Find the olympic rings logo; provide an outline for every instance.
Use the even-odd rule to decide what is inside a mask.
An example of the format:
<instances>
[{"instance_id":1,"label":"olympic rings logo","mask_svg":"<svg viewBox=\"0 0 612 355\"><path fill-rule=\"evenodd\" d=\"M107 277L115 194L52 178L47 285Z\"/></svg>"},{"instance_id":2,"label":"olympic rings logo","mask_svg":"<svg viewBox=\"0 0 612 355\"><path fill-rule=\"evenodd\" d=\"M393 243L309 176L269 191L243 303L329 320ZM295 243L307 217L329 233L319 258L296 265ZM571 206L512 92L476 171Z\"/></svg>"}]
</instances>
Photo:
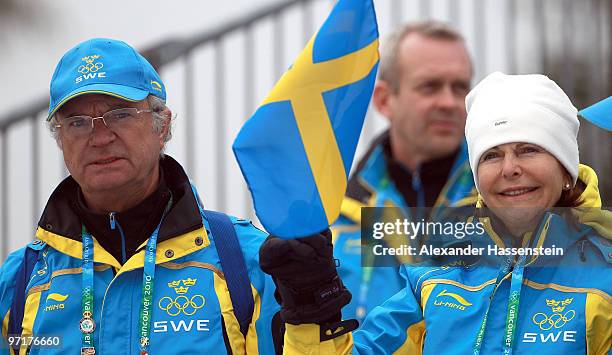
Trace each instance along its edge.
<instances>
[{"instance_id":1,"label":"olympic rings logo","mask_svg":"<svg viewBox=\"0 0 612 355\"><path fill-rule=\"evenodd\" d=\"M81 74L94 73L103 68L103 63L96 63L88 62L87 64L79 66L77 71Z\"/></svg>"},{"instance_id":2,"label":"olympic rings logo","mask_svg":"<svg viewBox=\"0 0 612 355\"><path fill-rule=\"evenodd\" d=\"M564 326L565 324L573 319L575 315L575 310L569 310L565 314L557 313L553 313L550 317L544 313L540 312L535 314L532 319L535 324L538 325L541 330L545 331L554 328L558 329Z\"/></svg>"},{"instance_id":3,"label":"olympic rings logo","mask_svg":"<svg viewBox=\"0 0 612 355\"><path fill-rule=\"evenodd\" d=\"M513 302L517 302L519 293L517 291L513 291L510 297L510 301Z\"/></svg>"},{"instance_id":4,"label":"olympic rings logo","mask_svg":"<svg viewBox=\"0 0 612 355\"><path fill-rule=\"evenodd\" d=\"M205 304L205 300L204 296L200 295L195 295L190 298L184 295L180 295L173 299L169 296L165 296L161 298L158 304L160 309L166 311L168 315L172 316L176 316L182 313L188 316L195 314L197 310L202 308Z\"/></svg>"}]
</instances>

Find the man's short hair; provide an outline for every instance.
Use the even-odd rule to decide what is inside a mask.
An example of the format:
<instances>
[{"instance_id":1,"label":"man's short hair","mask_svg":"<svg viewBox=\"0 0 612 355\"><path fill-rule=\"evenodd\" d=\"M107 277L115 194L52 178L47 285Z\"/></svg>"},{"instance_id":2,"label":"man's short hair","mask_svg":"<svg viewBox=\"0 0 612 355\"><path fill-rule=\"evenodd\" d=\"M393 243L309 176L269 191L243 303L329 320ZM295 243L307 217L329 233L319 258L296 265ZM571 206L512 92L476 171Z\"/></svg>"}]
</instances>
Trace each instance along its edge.
<instances>
[{"instance_id":1,"label":"man's short hair","mask_svg":"<svg viewBox=\"0 0 612 355\"><path fill-rule=\"evenodd\" d=\"M452 41L464 42L464 37L456 30L447 24L442 22L431 20L423 21L406 24L398 28L388 35L382 47L379 74L379 79L388 83L394 92L399 91L399 78L401 77L400 68L397 63L400 44L407 35L415 33L427 38Z\"/></svg>"}]
</instances>

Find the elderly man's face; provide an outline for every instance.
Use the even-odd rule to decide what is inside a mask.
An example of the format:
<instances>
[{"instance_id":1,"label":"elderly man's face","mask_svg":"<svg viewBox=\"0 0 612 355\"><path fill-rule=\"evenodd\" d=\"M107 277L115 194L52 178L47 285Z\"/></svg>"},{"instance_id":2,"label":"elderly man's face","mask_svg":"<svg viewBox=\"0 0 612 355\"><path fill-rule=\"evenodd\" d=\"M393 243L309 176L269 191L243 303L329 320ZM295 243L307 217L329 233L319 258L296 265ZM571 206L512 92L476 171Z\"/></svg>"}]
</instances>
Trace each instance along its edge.
<instances>
[{"instance_id":1,"label":"elderly man's face","mask_svg":"<svg viewBox=\"0 0 612 355\"><path fill-rule=\"evenodd\" d=\"M116 131L109 130L100 119L94 120L94 127L90 134L82 137L75 137L68 134L64 127L59 129L59 138L65 162L69 172L81 187L84 194L91 196L102 193L124 193L129 194L135 191L146 190L157 180L160 152L163 147L165 130L160 133L154 133L151 113L142 113ZM91 94L77 97L65 104L57 114L58 122L63 123L65 118L77 115L85 115L93 117L101 116L108 111L120 108L133 107L143 110L148 110L149 106L146 100L139 102L131 102L106 95Z\"/></svg>"},{"instance_id":2,"label":"elderly man's face","mask_svg":"<svg viewBox=\"0 0 612 355\"><path fill-rule=\"evenodd\" d=\"M410 154L417 154L428 160L445 156L457 149L463 138L466 115L464 99L469 90L472 72L470 59L462 41L428 38L418 34L409 34L401 42L398 49L397 63L399 70L399 87L396 92L389 88L389 94L383 114L391 121L391 139L400 150Z\"/></svg>"}]
</instances>

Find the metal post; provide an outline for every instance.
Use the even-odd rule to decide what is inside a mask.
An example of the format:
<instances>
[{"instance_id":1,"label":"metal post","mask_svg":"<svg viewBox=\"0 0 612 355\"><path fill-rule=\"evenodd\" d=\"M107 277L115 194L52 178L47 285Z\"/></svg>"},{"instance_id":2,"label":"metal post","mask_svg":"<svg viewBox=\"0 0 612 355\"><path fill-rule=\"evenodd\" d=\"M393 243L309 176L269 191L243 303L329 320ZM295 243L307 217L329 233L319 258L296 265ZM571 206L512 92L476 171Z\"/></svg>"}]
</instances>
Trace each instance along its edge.
<instances>
[{"instance_id":1,"label":"metal post","mask_svg":"<svg viewBox=\"0 0 612 355\"><path fill-rule=\"evenodd\" d=\"M597 22L598 40L597 44L601 48L598 54L600 56L601 80L599 96L601 98L607 97L612 91L612 50L611 46L612 20L612 4L608 1L601 0L597 2L598 8L602 10ZM612 176L612 170L612 142L610 138L609 132L600 131L600 137L606 142L603 151L607 153L602 157L604 163L604 168L602 172L602 176ZM612 183L607 179L603 179L603 186L604 204L609 210L612 205ZM608 34L604 37L604 33Z\"/></svg>"},{"instance_id":2,"label":"metal post","mask_svg":"<svg viewBox=\"0 0 612 355\"><path fill-rule=\"evenodd\" d=\"M244 53L243 57L244 63L244 107L245 111L243 116L247 121L254 112L254 94L255 90L254 85L254 76L255 70L253 54L254 52L254 44L253 25L247 25L244 29ZM252 200L250 192L245 190L245 206L247 213L246 217L253 221L254 215Z\"/></svg>"},{"instance_id":3,"label":"metal post","mask_svg":"<svg viewBox=\"0 0 612 355\"><path fill-rule=\"evenodd\" d=\"M273 59L275 81L279 79L284 72L284 36L282 20L282 13L279 12L273 15L274 17L273 41L274 46Z\"/></svg>"},{"instance_id":4,"label":"metal post","mask_svg":"<svg viewBox=\"0 0 612 355\"><path fill-rule=\"evenodd\" d=\"M575 0L563 0L561 4L562 9L561 10L563 20L564 18L564 23L562 27L562 46L563 60L562 71L563 75L560 75L559 79L562 83L562 86L567 95L571 98L573 98L575 94L575 76L574 65L577 64L574 60L573 41L573 35L575 28L574 10L572 4Z\"/></svg>"},{"instance_id":5,"label":"metal post","mask_svg":"<svg viewBox=\"0 0 612 355\"><path fill-rule=\"evenodd\" d=\"M450 0L449 3L449 16L451 25L458 29L461 28L461 12L460 1L454 0Z\"/></svg>"},{"instance_id":6,"label":"metal post","mask_svg":"<svg viewBox=\"0 0 612 355\"><path fill-rule=\"evenodd\" d=\"M420 0L419 3L419 15L420 19L428 19L431 17L431 13L432 13L430 0Z\"/></svg>"},{"instance_id":7,"label":"metal post","mask_svg":"<svg viewBox=\"0 0 612 355\"><path fill-rule=\"evenodd\" d=\"M589 0L588 9L586 13L586 19L581 20L588 25L588 30L586 33L588 37L593 39L592 41L595 45L593 49L595 49L592 54L588 56L589 60L589 66L590 70L586 77L589 83L587 87L588 92L587 96L589 100L604 96L604 83L605 77L601 74L605 73L605 68L602 62L602 51L600 45L603 45L602 32L602 23L599 11L600 2L597 0ZM593 102L585 102L589 104Z\"/></svg>"},{"instance_id":8,"label":"metal post","mask_svg":"<svg viewBox=\"0 0 612 355\"><path fill-rule=\"evenodd\" d=\"M302 7L302 17L303 21L302 26L303 35L305 45L309 41L314 34L313 31L313 22L312 9L311 2L305 1L301 3Z\"/></svg>"},{"instance_id":9,"label":"metal post","mask_svg":"<svg viewBox=\"0 0 612 355\"><path fill-rule=\"evenodd\" d=\"M587 88L587 99L584 103L590 105L599 99L607 96L605 90L605 67L602 62L602 55L606 49L601 49L604 44L602 28L603 24L601 10L601 2L597 0L588 1L590 6L587 18L592 19L589 23L589 27L588 38L592 38L591 43L595 44L593 49L593 53L587 57L591 59L589 62L590 73ZM591 165L597 172L603 176L609 176L611 167L608 163L610 160L610 144L606 138L607 132L603 132L597 128L590 125L581 127L581 131L588 127L587 133L581 135L591 144L585 144L587 157L592 159ZM610 186L609 181L603 180L600 187L603 196L606 191L606 186Z\"/></svg>"},{"instance_id":10,"label":"metal post","mask_svg":"<svg viewBox=\"0 0 612 355\"><path fill-rule=\"evenodd\" d=\"M31 191L32 195L32 214L34 221L34 225L36 225L38 221L39 209L39 198L40 193L39 189L40 171L39 143L39 126L40 122L38 121L36 116L31 116L32 132L32 157L31 161L32 175L32 187Z\"/></svg>"},{"instance_id":11,"label":"metal post","mask_svg":"<svg viewBox=\"0 0 612 355\"><path fill-rule=\"evenodd\" d=\"M186 170L192 179L196 180L196 172L197 172L194 155L195 153L195 127L194 90L194 65L192 52L187 52L184 57L185 93L185 113L184 117L186 130L186 137L185 141L186 149Z\"/></svg>"},{"instance_id":12,"label":"metal post","mask_svg":"<svg viewBox=\"0 0 612 355\"><path fill-rule=\"evenodd\" d=\"M1 176L1 181L0 192L2 197L1 204L1 220L2 222L0 231L1 233L1 240L2 242L0 252L0 259L3 260L6 258L8 250L9 231L8 204L8 160L8 139L7 128L0 129L1 145L1 158L0 156L1 164L0 174Z\"/></svg>"},{"instance_id":13,"label":"metal post","mask_svg":"<svg viewBox=\"0 0 612 355\"><path fill-rule=\"evenodd\" d=\"M597 44L600 49L598 56L600 60L601 75L602 79L600 96L603 98L612 91L612 57L611 39L612 27L612 4L604 0L595 0L597 32ZM608 35L604 38L604 33Z\"/></svg>"},{"instance_id":14,"label":"metal post","mask_svg":"<svg viewBox=\"0 0 612 355\"><path fill-rule=\"evenodd\" d=\"M395 28L399 26L400 25L402 21L403 9L403 1L406 1L404 0L392 0L391 3L391 28Z\"/></svg>"},{"instance_id":15,"label":"metal post","mask_svg":"<svg viewBox=\"0 0 612 355\"><path fill-rule=\"evenodd\" d=\"M505 27L506 35L507 53L506 57L508 61L508 72L511 74L516 74L518 69L517 66L517 40L516 36L517 26L517 5L516 0L507 0L507 15L505 18L507 22Z\"/></svg>"},{"instance_id":16,"label":"metal post","mask_svg":"<svg viewBox=\"0 0 612 355\"><path fill-rule=\"evenodd\" d=\"M540 64L541 68L540 71L544 74L548 74L549 66L547 52L547 38L546 31L547 27L546 14L546 7L545 0L541 0L539 1L533 1L534 7L534 16L533 16L535 23L535 32L538 36L538 44L537 48L539 48L540 52L539 56L541 60Z\"/></svg>"},{"instance_id":17,"label":"metal post","mask_svg":"<svg viewBox=\"0 0 612 355\"><path fill-rule=\"evenodd\" d=\"M482 73L487 73L488 71L485 66L487 53L486 52L486 39L485 35L486 27L485 19L486 13L485 4L485 0L474 0L474 27L475 31L474 36L475 42L474 49L475 67L478 74L476 79L480 81Z\"/></svg>"},{"instance_id":18,"label":"metal post","mask_svg":"<svg viewBox=\"0 0 612 355\"><path fill-rule=\"evenodd\" d=\"M216 171L217 185L216 197L217 201L217 209L223 212L226 208L226 156L225 151L227 147L226 140L225 93L225 60L224 56L223 43L222 39L217 39L214 45L215 57L215 72L216 112L216 145L217 167Z\"/></svg>"}]
</instances>

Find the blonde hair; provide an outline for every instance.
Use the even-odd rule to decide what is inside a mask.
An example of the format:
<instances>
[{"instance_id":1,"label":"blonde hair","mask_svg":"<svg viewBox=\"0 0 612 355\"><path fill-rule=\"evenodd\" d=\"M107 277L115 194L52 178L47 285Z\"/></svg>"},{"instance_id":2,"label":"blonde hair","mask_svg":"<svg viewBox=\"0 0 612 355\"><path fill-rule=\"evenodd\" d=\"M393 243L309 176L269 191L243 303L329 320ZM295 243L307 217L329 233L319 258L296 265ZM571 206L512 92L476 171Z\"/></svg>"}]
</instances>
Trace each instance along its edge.
<instances>
[{"instance_id":1,"label":"blonde hair","mask_svg":"<svg viewBox=\"0 0 612 355\"><path fill-rule=\"evenodd\" d=\"M431 20L406 24L393 31L386 39L381 49L381 55L379 71L379 78L389 84L394 93L399 90L399 78L401 77L400 68L398 64L398 55L400 44L405 37L413 33L421 35L427 38L450 41L464 42L463 36L453 28L445 23Z\"/></svg>"}]
</instances>

